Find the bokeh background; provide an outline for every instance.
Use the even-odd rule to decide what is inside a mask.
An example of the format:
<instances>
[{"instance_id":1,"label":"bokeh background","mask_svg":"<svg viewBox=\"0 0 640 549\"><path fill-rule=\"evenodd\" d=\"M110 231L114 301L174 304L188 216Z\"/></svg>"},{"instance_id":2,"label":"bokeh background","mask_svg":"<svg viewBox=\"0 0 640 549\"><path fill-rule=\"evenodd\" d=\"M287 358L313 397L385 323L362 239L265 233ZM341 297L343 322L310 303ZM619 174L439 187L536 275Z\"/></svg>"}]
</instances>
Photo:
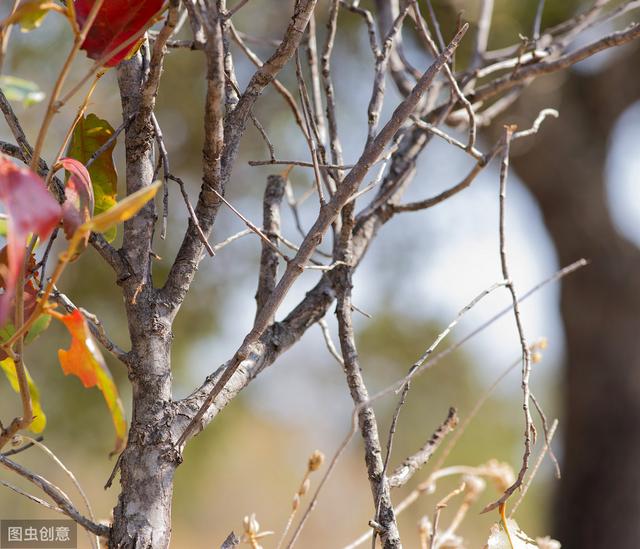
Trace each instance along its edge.
<instances>
[{"instance_id":1,"label":"bokeh background","mask_svg":"<svg viewBox=\"0 0 640 549\"><path fill-rule=\"evenodd\" d=\"M512 274L521 292L582 255L595 261L596 279L561 296L559 284L544 288L523 305L524 326L531 341L545 335L550 343L542 362L534 367L532 388L551 419L559 416L563 434L567 426L566 374L575 370L576 352L568 348L615 322L628 346L614 357L601 348L609 337L603 332L598 359L603 370L620 373L620 361L633 367L638 325L631 280L637 277L640 201L638 188L640 121L639 51L631 45L578 64L570 72L543 77L480 140L487 151L505 121L528 127L541 107L558 107L561 119L548 121L540 134L515 147L508 202L507 231ZM349 428L351 403L341 369L326 351L319 327L312 327L302 341L265 372L189 446L176 476L172 546L198 548L218 546L230 531L242 532L242 517L255 512L263 529L281 532L309 455L316 448L331 456ZM467 302L500 278L498 247L498 176L494 164L465 192L429 211L398 216L383 229L355 276L354 302L371 316L355 318L363 368L372 393L399 378ZM186 395L234 351L252 324L260 245L251 235L222 250L214 259L205 259L174 327L173 363L176 399ZM56 324L27 351L27 363L41 391L48 422L44 442L74 471L88 495L97 518L108 519L117 496L117 484L106 492L102 487L115 463L106 457L113 444L112 426L100 394L63 375L55 352L68 344L66 332ZM396 435L392 465L421 446L454 405L463 417L520 351L513 320L507 316L414 383ZM173 49L168 56L158 99L157 116L164 133L173 172L188 183L192 199L197 196L201 160L204 59L200 52ZM353 441L327 486L298 546L309 548L343 547L364 531L373 511L360 442ZM348 164L357 158L364 142L373 63L362 21L352 14L342 12L333 63L341 137ZM494 458L518 468L523 445L519 373L507 376L469 428L446 463L478 465ZM13 33L3 72L31 80L48 92L70 46L71 36L62 18L52 13L39 30ZM90 248L66 273L60 288L77 304L97 314L114 340L127 349L126 323L118 287L97 254ZM228 193L229 200L250 218L259 222L265 177L279 169L250 167L246 160L268 158L268 152L254 128L249 127ZM435 139L421 158L408 200L433 195L457 182L472 164L462 152ZM545 463L515 518L533 536L554 532L563 507L553 503L557 481ZM308 153L287 108L273 89L268 89L254 111L270 136L279 158L306 158ZM253 0L234 17L237 28L258 38L277 39L288 22L292 1ZM490 48L508 46L530 32L537 1L496 0ZM168 236L157 244L156 284L161 284L186 226L187 213L177 189L171 189ZM117 127L122 122L114 70L101 80L88 109ZM483 545L495 517L477 514L496 494L490 486L460 528L472 547ZM453 484L443 483L436 495L424 496L399 518L407 547L418 546L417 522ZM456 341L510 302L506 292L495 292L465 317L448 341ZM2 487L0 494L0 518L39 518L53 515ZM447 36L460 9L472 24L478 19L479 0L434 0ZM30 449L19 460L74 493L68 481L43 453ZM48 136L45 158L50 160L75 113L74 103L63 108ZM580 7L580 1L547 2L542 27L562 21ZM231 212L223 209L211 240L214 244L245 227ZM43 106L14 107L32 141L43 114ZM11 418L20 402L6 382L0 380L0 418ZM284 315L319 276L305 272L280 310ZM430 63L407 26L404 47L416 67ZM105 353L128 410L130 393L124 367ZM290 177L297 196L312 185L310 170L295 167ZM239 49L233 49L241 86L255 70ZM386 432L395 402L391 398L377 405L378 416ZM290 211L283 208L283 231L292 241L298 238ZM318 3L319 42L323 43L327 2ZM383 112L387 115L399 99L390 82ZM309 199L301 209L307 228L318 205ZM395 496L399 499L430 472L429 466ZM287 66L280 79L295 91L295 73ZM260 40L250 46L265 59L272 47ZM566 329L575 303L582 327ZM72 73L79 78L90 64L82 55ZM559 458L567 457L567 446L558 439L553 446ZM124 172L121 142L115 149L120 173ZM603 383L612 390L621 377L610 374ZM462 64L472 41L468 37L458 55ZM0 121L0 139L11 140L8 128ZM27 487L2 470L0 479ZM618 319L612 301L628 307ZM591 40L612 29L594 28ZM0 17L6 15L10 2L1 2ZM579 300L591 291L593 302ZM597 398L583 405L601 406Z\"/></svg>"}]
</instances>

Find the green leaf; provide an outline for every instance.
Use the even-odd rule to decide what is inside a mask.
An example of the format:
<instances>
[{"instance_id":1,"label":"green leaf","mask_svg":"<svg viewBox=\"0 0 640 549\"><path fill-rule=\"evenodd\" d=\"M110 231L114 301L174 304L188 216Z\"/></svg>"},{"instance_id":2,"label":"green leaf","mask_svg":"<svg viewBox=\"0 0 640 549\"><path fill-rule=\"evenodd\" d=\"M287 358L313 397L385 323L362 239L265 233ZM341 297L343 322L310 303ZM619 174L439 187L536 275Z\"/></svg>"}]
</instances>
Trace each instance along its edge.
<instances>
[{"instance_id":1,"label":"green leaf","mask_svg":"<svg viewBox=\"0 0 640 549\"><path fill-rule=\"evenodd\" d=\"M47 314L42 314L34 321L25 337L25 344L28 345L34 341L37 337L49 327L51 320L51 316Z\"/></svg>"},{"instance_id":2,"label":"green leaf","mask_svg":"<svg viewBox=\"0 0 640 549\"><path fill-rule=\"evenodd\" d=\"M14 76L6 75L0 77L0 87L7 98L12 101L19 101L26 107L39 102L45 98L45 95L34 82L26 80Z\"/></svg>"},{"instance_id":3,"label":"green leaf","mask_svg":"<svg viewBox=\"0 0 640 549\"><path fill-rule=\"evenodd\" d=\"M29 428L33 433L39 433L43 431L46 425L46 417L42 409L41 405L39 392L32 379L28 371L25 366L25 371L32 403L32 407L34 419ZM12 358L8 357L0 362L0 367L4 372L13 390L19 394L19 386L14 362Z\"/></svg>"},{"instance_id":4,"label":"green leaf","mask_svg":"<svg viewBox=\"0 0 640 549\"><path fill-rule=\"evenodd\" d=\"M80 119L74 130L66 155L85 164L92 156L114 133L113 127L106 121L91 113ZM88 170L92 181L95 200L94 215L105 212L116 204L117 196L117 174L113 159L113 152L116 142L115 141L89 166ZM114 240L116 235L116 228L115 226L105 233L105 238L110 242Z\"/></svg>"},{"instance_id":5,"label":"green leaf","mask_svg":"<svg viewBox=\"0 0 640 549\"><path fill-rule=\"evenodd\" d=\"M31 343L44 331L48 328L51 320L51 316L47 314L42 314L34 321L26 335L24 341L26 345ZM16 332L13 322L7 321L0 329L0 342L4 343L10 339ZM7 356L4 353L0 353L0 360L3 355Z\"/></svg>"}]
</instances>

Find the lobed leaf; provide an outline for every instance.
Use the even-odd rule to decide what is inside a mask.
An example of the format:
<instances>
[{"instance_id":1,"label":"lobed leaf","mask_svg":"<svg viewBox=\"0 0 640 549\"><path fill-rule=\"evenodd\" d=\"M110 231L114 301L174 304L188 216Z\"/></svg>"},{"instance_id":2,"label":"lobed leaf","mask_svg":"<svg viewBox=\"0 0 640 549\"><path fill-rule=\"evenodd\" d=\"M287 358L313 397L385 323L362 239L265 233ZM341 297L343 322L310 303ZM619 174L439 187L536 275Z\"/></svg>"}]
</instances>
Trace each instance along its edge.
<instances>
[{"instance_id":1,"label":"lobed leaf","mask_svg":"<svg viewBox=\"0 0 640 549\"><path fill-rule=\"evenodd\" d=\"M151 25L153 15L159 11L163 4L163 0L110 0L103 3L89 32L81 47L86 51L89 58L97 60L112 51L142 30ZM94 0L74 0L77 24L82 28L94 4ZM140 44L134 43L108 58L104 64L109 67L114 66L134 52Z\"/></svg>"},{"instance_id":2,"label":"lobed leaf","mask_svg":"<svg viewBox=\"0 0 640 549\"><path fill-rule=\"evenodd\" d=\"M25 371L32 403L33 414L34 418L28 429L35 433L39 433L43 431L46 425L46 416L42 410L39 392L35 384L28 371L25 366ZM12 388L16 393L20 393L14 360L8 357L0 361L0 367L4 372Z\"/></svg>"},{"instance_id":3,"label":"lobed leaf","mask_svg":"<svg viewBox=\"0 0 640 549\"><path fill-rule=\"evenodd\" d=\"M72 338L71 344L68 350L59 349L58 354L60 363L65 375L75 375L80 379L84 387L88 388L96 386L101 390L111 415L116 435L116 443L112 454L119 453L124 447L127 427L122 403L119 397L115 383L100 352L91 335L85 319L77 308L73 313L59 317L67 328Z\"/></svg>"},{"instance_id":4,"label":"lobed leaf","mask_svg":"<svg viewBox=\"0 0 640 549\"><path fill-rule=\"evenodd\" d=\"M67 157L78 161L84 165L93 155L102 146L114 135L114 128L105 120L100 118L91 112L80 119L74 129L67 153ZM113 142L88 168L93 190L94 200L94 213L99 214L108 210L116 204L117 194L117 174L113 159L113 152L117 142ZM116 227L105 233L105 238L110 242L114 240L116 235Z\"/></svg>"}]
</instances>

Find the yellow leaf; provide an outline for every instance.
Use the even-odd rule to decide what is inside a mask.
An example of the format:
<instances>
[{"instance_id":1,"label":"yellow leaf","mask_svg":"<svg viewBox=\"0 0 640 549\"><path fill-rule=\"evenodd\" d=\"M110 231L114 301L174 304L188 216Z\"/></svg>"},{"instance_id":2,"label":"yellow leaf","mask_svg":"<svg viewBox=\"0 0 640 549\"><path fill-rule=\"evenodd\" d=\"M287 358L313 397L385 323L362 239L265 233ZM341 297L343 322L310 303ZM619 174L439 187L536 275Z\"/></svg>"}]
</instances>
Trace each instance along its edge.
<instances>
[{"instance_id":1,"label":"yellow leaf","mask_svg":"<svg viewBox=\"0 0 640 549\"><path fill-rule=\"evenodd\" d=\"M39 392L25 366L25 371L28 383L32 404L33 414L34 418L28 429L35 433L39 433L43 431L46 425L46 417L41 407ZM0 362L0 366L5 373L13 390L17 393L20 393L15 364L12 358L8 357Z\"/></svg>"},{"instance_id":2,"label":"yellow leaf","mask_svg":"<svg viewBox=\"0 0 640 549\"><path fill-rule=\"evenodd\" d=\"M65 9L49 0L26 0L8 17L0 23L3 28L11 24L20 24L22 32L27 32L39 27L42 21L49 11L56 11L66 16Z\"/></svg>"},{"instance_id":3,"label":"yellow leaf","mask_svg":"<svg viewBox=\"0 0 640 549\"><path fill-rule=\"evenodd\" d=\"M162 184L160 180L128 196L106 211L96 216L87 222L84 227L95 232L104 233L114 226L129 219L135 215L147 202L153 198Z\"/></svg>"}]
</instances>

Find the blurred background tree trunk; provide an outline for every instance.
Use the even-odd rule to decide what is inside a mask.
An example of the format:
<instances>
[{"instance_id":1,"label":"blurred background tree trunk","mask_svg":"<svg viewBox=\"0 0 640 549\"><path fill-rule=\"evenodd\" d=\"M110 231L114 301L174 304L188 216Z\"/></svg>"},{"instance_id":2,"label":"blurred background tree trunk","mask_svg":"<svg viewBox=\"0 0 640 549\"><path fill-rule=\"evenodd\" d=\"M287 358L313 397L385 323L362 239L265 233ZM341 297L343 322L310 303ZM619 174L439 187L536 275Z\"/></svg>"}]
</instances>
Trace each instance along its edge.
<instances>
[{"instance_id":1,"label":"blurred background tree trunk","mask_svg":"<svg viewBox=\"0 0 640 549\"><path fill-rule=\"evenodd\" d=\"M640 67L640 49L618 57L596 73L588 74L571 71L561 89L559 120L548 121L536 139L526 144L532 147L519 155L514 151L513 166L537 200L556 248L560 265L564 265L584 256L591 262L588 267L562 282L561 310L566 336L566 368L563 387L565 407L563 418L563 478L557 489L556 506L554 510L555 534L566 549L603 549L640 547L640 394L640 250L615 230L607 203L605 164L610 136L620 115L640 97L640 78L630 67ZM517 107L528 120L533 120L540 109L548 105L548 98L534 85ZM513 121L513 111L502 122Z\"/></svg>"}]
</instances>

